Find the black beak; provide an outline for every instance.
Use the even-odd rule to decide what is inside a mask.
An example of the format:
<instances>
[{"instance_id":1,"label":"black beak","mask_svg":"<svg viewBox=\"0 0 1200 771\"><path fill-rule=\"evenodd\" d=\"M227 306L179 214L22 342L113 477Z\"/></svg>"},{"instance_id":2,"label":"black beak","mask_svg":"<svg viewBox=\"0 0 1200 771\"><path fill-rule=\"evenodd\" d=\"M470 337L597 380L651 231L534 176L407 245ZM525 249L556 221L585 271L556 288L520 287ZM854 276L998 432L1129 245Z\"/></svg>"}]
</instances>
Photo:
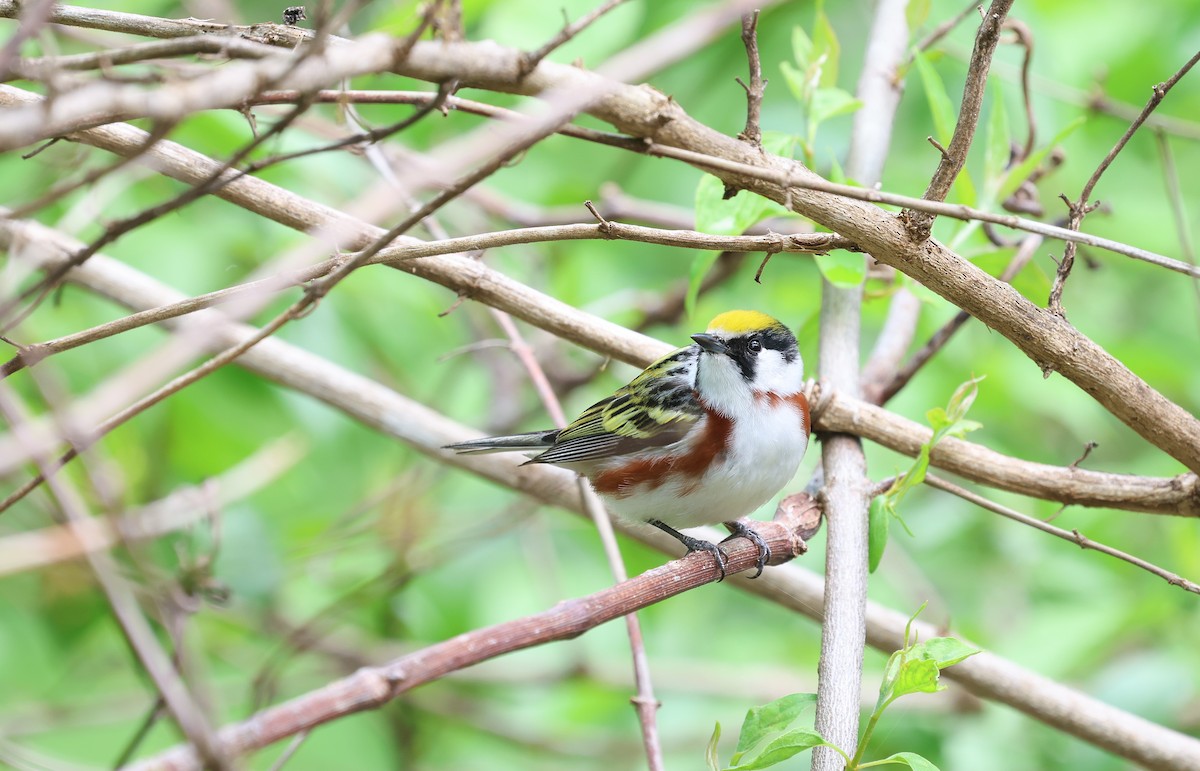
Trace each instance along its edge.
<instances>
[{"instance_id":1,"label":"black beak","mask_svg":"<svg viewBox=\"0 0 1200 771\"><path fill-rule=\"evenodd\" d=\"M706 352L716 354L724 354L728 353L729 349L725 342L721 339L713 335L707 334L695 334L690 337Z\"/></svg>"}]
</instances>

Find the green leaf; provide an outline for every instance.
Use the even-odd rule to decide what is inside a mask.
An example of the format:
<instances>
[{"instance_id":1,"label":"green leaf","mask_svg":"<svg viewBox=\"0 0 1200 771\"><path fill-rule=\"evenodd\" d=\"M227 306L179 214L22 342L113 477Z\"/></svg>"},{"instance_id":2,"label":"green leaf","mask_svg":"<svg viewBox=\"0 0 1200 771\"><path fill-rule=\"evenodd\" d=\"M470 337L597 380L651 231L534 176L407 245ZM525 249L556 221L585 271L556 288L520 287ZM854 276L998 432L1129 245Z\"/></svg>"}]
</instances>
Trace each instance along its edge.
<instances>
[{"instance_id":1,"label":"green leaf","mask_svg":"<svg viewBox=\"0 0 1200 771\"><path fill-rule=\"evenodd\" d=\"M814 53L817 59L823 58L818 85L824 87L836 86L837 82L840 54L840 44L830 21L823 8L823 3L819 0L816 7L812 45Z\"/></svg>"},{"instance_id":2,"label":"green leaf","mask_svg":"<svg viewBox=\"0 0 1200 771\"><path fill-rule=\"evenodd\" d=\"M933 408L927 412L927 418L934 432L929 444L930 448L947 436L960 437L981 427L981 423L964 419L978 393L978 383L984 378L981 376L962 383L952 395L946 408Z\"/></svg>"},{"instance_id":3,"label":"green leaf","mask_svg":"<svg viewBox=\"0 0 1200 771\"><path fill-rule=\"evenodd\" d=\"M910 469L896 479L892 486L883 496L882 505L888 512L904 524L897 511L898 506L908 491L923 481L927 472L932 448L947 436L961 436L982 426L979 422L964 419L965 415L976 398L978 384L984 377L978 377L962 383L952 395L946 408L934 407L927 411L926 416L933 430L930 440L922 445Z\"/></svg>"},{"instance_id":4,"label":"green leaf","mask_svg":"<svg viewBox=\"0 0 1200 771\"><path fill-rule=\"evenodd\" d=\"M780 68L789 89L798 102L807 109L814 86L808 81L806 70L800 70L785 61L780 63Z\"/></svg>"},{"instance_id":5,"label":"green leaf","mask_svg":"<svg viewBox=\"0 0 1200 771\"><path fill-rule=\"evenodd\" d=\"M694 313L695 307L704 278L720 256L720 252L714 251L701 251L696 254L692 261L689 271L689 281L685 301L685 312L689 317Z\"/></svg>"},{"instance_id":6,"label":"green leaf","mask_svg":"<svg viewBox=\"0 0 1200 771\"><path fill-rule=\"evenodd\" d=\"M837 116L853 113L863 106L863 102L844 90L834 87L823 87L817 89L813 95L810 108L810 118L819 123Z\"/></svg>"},{"instance_id":7,"label":"green leaf","mask_svg":"<svg viewBox=\"0 0 1200 771\"><path fill-rule=\"evenodd\" d=\"M910 32L914 32L924 24L930 13L932 0L909 0L905 10L907 25Z\"/></svg>"},{"instance_id":8,"label":"green leaf","mask_svg":"<svg viewBox=\"0 0 1200 771\"><path fill-rule=\"evenodd\" d=\"M813 43L805 31L801 26L797 25L792 29L792 41L793 57L797 66L802 70L807 70L813 61Z\"/></svg>"},{"instance_id":9,"label":"green leaf","mask_svg":"<svg viewBox=\"0 0 1200 771\"><path fill-rule=\"evenodd\" d=\"M1003 201L1013 194L1016 190L1043 161L1048 153L1060 144L1073 132L1087 120L1084 116L1079 116L1058 132L1046 146L1033 152L1030 156L1009 170L1000 186L996 196L996 200Z\"/></svg>"},{"instance_id":10,"label":"green leaf","mask_svg":"<svg viewBox=\"0 0 1200 771\"><path fill-rule=\"evenodd\" d=\"M777 131L763 131L762 136L762 146L766 152L786 158L792 158L797 139L794 135ZM776 203L764 198L768 205Z\"/></svg>"},{"instance_id":11,"label":"green leaf","mask_svg":"<svg viewBox=\"0 0 1200 771\"><path fill-rule=\"evenodd\" d=\"M938 683L939 675L941 670L958 663L979 651L953 638L939 637L927 641L915 643L893 653L887 663L876 709L880 709L887 703L908 693L935 692L944 689Z\"/></svg>"},{"instance_id":12,"label":"green leaf","mask_svg":"<svg viewBox=\"0 0 1200 771\"><path fill-rule=\"evenodd\" d=\"M842 288L850 288L858 286L864 281L867 273L866 262L862 254L843 251L837 251L826 254L815 255L815 261L822 275L833 285Z\"/></svg>"},{"instance_id":13,"label":"green leaf","mask_svg":"<svg viewBox=\"0 0 1200 771\"><path fill-rule=\"evenodd\" d=\"M998 88L994 94L992 105L985 131L984 174L985 187L993 188L998 185L1011 157L1011 136L1002 92Z\"/></svg>"},{"instance_id":14,"label":"green leaf","mask_svg":"<svg viewBox=\"0 0 1200 771\"><path fill-rule=\"evenodd\" d=\"M938 683L939 671L936 662L924 659L911 659L905 661L901 664L893 686L892 697L895 698L912 693L933 693L945 688Z\"/></svg>"},{"instance_id":15,"label":"green leaf","mask_svg":"<svg viewBox=\"0 0 1200 771\"><path fill-rule=\"evenodd\" d=\"M750 708L744 718L735 752L731 762L737 763L740 756L760 742L769 735L784 730L808 708L816 704L816 694L808 693L795 693L780 698L765 705Z\"/></svg>"},{"instance_id":16,"label":"green leaf","mask_svg":"<svg viewBox=\"0 0 1200 771\"><path fill-rule=\"evenodd\" d=\"M745 190L740 191L730 199L724 199L725 184L715 176L706 174L702 176L697 186L695 197L695 217L697 230L718 235L740 235L770 212L774 203L768 199ZM697 254L693 260L690 271L688 291L685 297L685 309L688 314L692 313L700 287L706 274L721 254L715 251L704 251ZM769 147L764 137L764 149L779 155L789 151L790 138L785 142L775 133Z\"/></svg>"},{"instance_id":17,"label":"green leaf","mask_svg":"<svg viewBox=\"0 0 1200 771\"><path fill-rule=\"evenodd\" d=\"M869 572L874 573L879 565L887 544L890 518L892 518L881 498L877 497L871 501L869 509Z\"/></svg>"},{"instance_id":18,"label":"green leaf","mask_svg":"<svg viewBox=\"0 0 1200 771\"><path fill-rule=\"evenodd\" d=\"M706 764L711 771L719 771L721 766L718 753L718 744L721 733L721 727L719 722L715 722L714 729L706 748Z\"/></svg>"},{"instance_id":19,"label":"green leaf","mask_svg":"<svg viewBox=\"0 0 1200 771\"><path fill-rule=\"evenodd\" d=\"M831 154L828 178L831 182L838 184L849 184L846 177L844 170L835 154Z\"/></svg>"},{"instance_id":20,"label":"green leaf","mask_svg":"<svg viewBox=\"0 0 1200 771\"><path fill-rule=\"evenodd\" d=\"M751 771L770 767L790 758L799 753L817 746L834 746L826 741L813 730L796 728L788 731L764 745L761 751L757 753L750 759L731 767L726 771Z\"/></svg>"},{"instance_id":21,"label":"green leaf","mask_svg":"<svg viewBox=\"0 0 1200 771\"><path fill-rule=\"evenodd\" d=\"M912 647L911 656L916 656L933 661L941 669L954 665L979 652L981 652L952 637L938 637L917 644Z\"/></svg>"},{"instance_id":22,"label":"green leaf","mask_svg":"<svg viewBox=\"0 0 1200 771\"><path fill-rule=\"evenodd\" d=\"M975 208L978 208L978 195L970 174L964 166L955 178L947 197L948 202L961 204Z\"/></svg>"},{"instance_id":23,"label":"green leaf","mask_svg":"<svg viewBox=\"0 0 1200 771\"><path fill-rule=\"evenodd\" d=\"M874 763L881 765L887 763L906 765L915 771L939 771L938 767L922 756L915 753L907 752L900 752Z\"/></svg>"},{"instance_id":24,"label":"green leaf","mask_svg":"<svg viewBox=\"0 0 1200 771\"><path fill-rule=\"evenodd\" d=\"M934 135L944 146L948 144L952 136L957 117L956 111L947 93L943 82L926 55L918 51L914 60L923 84L935 128Z\"/></svg>"},{"instance_id":25,"label":"green leaf","mask_svg":"<svg viewBox=\"0 0 1200 771\"><path fill-rule=\"evenodd\" d=\"M700 180L697 186L695 197L695 217L697 230L716 235L740 235L749 227L759 221L768 204L768 199L745 190L738 191L736 195L729 199L725 199L725 184L715 176L705 174Z\"/></svg>"}]
</instances>

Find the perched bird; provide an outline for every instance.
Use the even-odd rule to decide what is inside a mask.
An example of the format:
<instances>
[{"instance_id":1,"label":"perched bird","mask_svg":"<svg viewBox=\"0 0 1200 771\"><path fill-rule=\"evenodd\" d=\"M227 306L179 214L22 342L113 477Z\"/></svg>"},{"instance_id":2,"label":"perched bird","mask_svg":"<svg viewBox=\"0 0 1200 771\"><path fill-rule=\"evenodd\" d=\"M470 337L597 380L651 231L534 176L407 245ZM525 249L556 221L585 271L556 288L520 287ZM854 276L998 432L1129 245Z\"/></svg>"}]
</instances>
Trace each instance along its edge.
<instances>
[{"instance_id":1,"label":"perched bird","mask_svg":"<svg viewBox=\"0 0 1200 771\"><path fill-rule=\"evenodd\" d=\"M795 336L778 320L758 311L729 311L714 318L705 333L692 335L693 343L658 360L614 394L594 404L566 428L472 440L447 447L461 453L544 450L527 462L558 465L584 474L612 513L624 518L646 522L677 538L690 551L703 550L713 554L724 578L726 558L718 545L682 534L676 529L723 522L732 534L725 541L744 535L758 546L757 578L771 553L757 532L737 521L763 504L792 478L807 447L810 424L808 401L802 392L803 368Z\"/></svg>"}]
</instances>

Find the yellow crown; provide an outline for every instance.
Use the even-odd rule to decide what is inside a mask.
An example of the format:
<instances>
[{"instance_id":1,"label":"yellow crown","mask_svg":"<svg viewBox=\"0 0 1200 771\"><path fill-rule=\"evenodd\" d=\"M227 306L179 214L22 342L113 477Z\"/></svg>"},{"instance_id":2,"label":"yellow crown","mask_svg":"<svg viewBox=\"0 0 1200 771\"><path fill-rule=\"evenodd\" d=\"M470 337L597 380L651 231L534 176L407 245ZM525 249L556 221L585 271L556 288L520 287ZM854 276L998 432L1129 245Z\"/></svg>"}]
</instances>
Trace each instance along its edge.
<instances>
[{"instance_id":1,"label":"yellow crown","mask_svg":"<svg viewBox=\"0 0 1200 771\"><path fill-rule=\"evenodd\" d=\"M719 330L734 334L739 334L782 326L781 322L766 314L756 311L736 310L723 313L715 317L708 326L709 331Z\"/></svg>"}]
</instances>

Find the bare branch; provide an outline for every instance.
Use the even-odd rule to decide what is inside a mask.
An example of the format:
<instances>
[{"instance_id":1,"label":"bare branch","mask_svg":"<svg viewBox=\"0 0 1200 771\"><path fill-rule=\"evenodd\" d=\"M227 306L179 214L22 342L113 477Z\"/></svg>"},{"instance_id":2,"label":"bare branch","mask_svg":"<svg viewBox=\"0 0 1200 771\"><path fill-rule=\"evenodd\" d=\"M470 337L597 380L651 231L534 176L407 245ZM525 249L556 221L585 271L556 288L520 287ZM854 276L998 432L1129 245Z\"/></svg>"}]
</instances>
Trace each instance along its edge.
<instances>
[{"instance_id":1,"label":"bare branch","mask_svg":"<svg viewBox=\"0 0 1200 771\"><path fill-rule=\"evenodd\" d=\"M943 201L965 162L976 128L983 100L988 72L994 52L999 40L1002 27L1013 0L993 0L978 31L965 82L959 117L948 149L943 151L941 160L923 196L926 200ZM918 242L928 238L933 224L933 217L924 212L906 211L900 215L911 237Z\"/></svg>"},{"instance_id":2,"label":"bare branch","mask_svg":"<svg viewBox=\"0 0 1200 771\"><path fill-rule=\"evenodd\" d=\"M708 555L694 553L594 594L561 602L547 611L493 626L471 631L377 667L362 668L353 675L269 709L241 723L229 726L220 731L221 750L237 756L347 715L379 707L407 691L475 663L518 650L576 637L599 625L718 579L720 570ZM806 509L795 511L795 519L760 524L756 527L773 552L769 564L781 564L807 551L801 532L814 526L819 514L814 503ZM134 765L135 771L178 771L200 768L199 759L190 748L178 748ZM727 545L729 573L744 571L755 565L758 549L743 538Z\"/></svg>"},{"instance_id":3,"label":"bare branch","mask_svg":"<svg viewBox=\"0 0 1200 771\"><path fill-rule=\"evenodd\" d=\"M823 509L827 522L825 608L818 676L815 729L828 743L848 749L858 744L862 670L866 641L866 603L868 579L867 479L866 459L859 438L843 434L822 434ZM855 114L846 173L871 188L881 179L899 96L895 72L907 41L906 0L882 0L876 4L863 69L856 92L864 107ZM839 288L823 278L819 341L820 374L832 387L857 396L860 388L860 369L862 286ZM812 771L835 771L844 767L845 758L828 746L813 748Z\"/></svg>"},{"instance_id":4,"label":"bare branch","mask_svg":"<svg viewBox=\"0 0 1200 771\"><path fill-rule=\"evenodd\" d=\"M1034 44L1032 32L1024 22L1010 18L1005 20L1004 28L1013 32L1017 42L1024 50L1021 68L1021 85L1027 129L1025 143L1016 161L1023 160L1031 155L1036 141L1036 122L1030 85L1031 64L1033 55Z\"/></svg>"},{"instance_id":5,"label":"bare branch","mask_svg":"<svg viewBox=\"0 0 1200 771\"><path fill-rule=\"evenodd\" d=\"M102 518L89 518L80 524L56 526L13 534L0 539L0 576L36 569L83 556L88 549L108 549L121 542L151 539L166 533L185 528L209 515L213 511L246 497L269 484L290 468L303 454L297 439L290 438L272 443L224 474L201 484L175 491L163 499L126 513L114 524Z\"/></svg>"},{"instance_id":6,"label":"bare branch","mask_svg":"<svg viewBox=\"0 0 1200 771\"><path fill-rule=\"evenodd\" d=\"M744 130L739 134L739 138L761 149L762 134L760 124L762 101L767 82L762 77L761 63L757 42L757 28L760 11L756 10L751 14L743 15L741 37L746 50L749 68L749 85L736 79L746 92L747 102L747 118Z\"/></svg>"},{"instance_id":7,"label":"bare branch","mask_svg":"<svg viewBox=\"0 0 1200 771\"><path fill-rule=\"evenodd\" d=\"M93 540L97 534L87 525L91 518L81 497L72 485L60 478L50 480L49 487L66 526L72 528L73 536L83 544L83 553L90 565L130 648L143 667L176 723L205 764L224 771L231 767L208 720L167 655L139 607L132 588L124 578L109 553ZM14 433L20 436L28 425L28 416L9 387L0 387L0 410ZM45 470L46 457L38 456L34 460Z\"/></svg>"},{"instance_id":8,"label":"bare branch","mask_svg":"<svg viewBox=\"0 0 1200 771\"><path fill-rule=\"evenodd\" d=\"M62 71L86 71L133 63L153 59L184 56L202 53L238 58L259 59L278 55L278 49L252 40L222 35L201 34L193 36L145 42L123 47L78 54L20 59L13 68L14 73L27 80L42 80Z\"/></svg>"},{"instance_id":9,"label":"bare branch","mask_svg":"<svg viewBox=\"0 0 1200 771\"><path fill-rule=\"evenodd\" d=\"M893 371L886 382L873 381L874 389L868 391L868 401L878 404L885 404L908 383L923 366L939 351L946 345L956 332L970 320L971 316L964 311L960 311L930 337L921 349L916 352L904 366ZM1031 259L1042 243L1042 237L1035 235L1031 235L1023 239L1014 256L1000 276L1001 280L1009 284Z\"/></svg>"},{"instance_id":10,"label":"bare branch","mask_svg":"<svg viewBox=\"0 0 1200 771\"><path fill-rule=\"evenodd\" d=\"M607 0L573 23L568 23L550 40L536 50L525 54L522 65L523 70L526 74L533 69L547 56L561 46L575 37L601 17L627 0Z\"/></svg>"},{"instance_id":11,"label":"bare branch","mask_svg":"<svg viewBox=\"0 0 1200 771\"><path fill-rule=\"evenodd\" d=\"M833 183L797 169L793 172L757 166L749 162L737 162L677 147L650 144L646 149L648 154L679 159L708 170L720 177L722 172L800 190L828 193L852 200L893 205L967 221L977 220L1054 238L1104 249L1194 277L1200 277L1200 268L1166 256L1106 239L1081 233L1034 220L976 209L960 204L950 204L903 196L869 188Z\"/></svg>"},{"instance_id":12,"label":"bare branch","mask_svg":"<svg viewBox=\"0 0 1200 771\"><path fill-rule=\"evenodd\" d=\"M1100 178L1133 135L1162 101L1173 86L1186 75L1200 59L1200 50L1167 80L1154 86L1152 96L1140 113L1098 166L1084 186L1079 197L1073 202L1068 201L1069 217L1068 230L1078 230L1084 217L1095 207L1089 208L1088 202L1094 189ZM1049 298L1049 310L1057 316L1066 317L1061 300L1066 281L1073 267L1076 247L1069 241L1064 249L1063 259L1059 264Z\"/></svg>"},{"instance_id":13,"label":"bare branch","mask_svg":"<svg viewBox=\"0 0 1200 771\"><path fill-rule=\"evenodd\" d=\"M1178 176L1169 140L1164 132L1160 130L1154 133L1159 147L1167 193L1176 227L1180 248L1187 262L1193 265L1197 265L1197 257L1192 241L1191 232L1181 190L1179 184ZM1200 279L1195 279L1192 283L1196 298L1196 308L1197 320L1200 321Z\"/></svg>"},{"instance_id":14,"label":"bare branch","mask_svg":"<svg viewBox=\"0 0 1200 771\"><path fill-rule=\"evenodd\" d=\"M1170 584L1181 588L1189 592L1200 594L1200 585L1135 556L1085 537L1077 530L1068 531L996 503L933 475L926 475L924 482L930 486L950 493L988 510L1073 543L1084 549L1091 549L1129 563L1165 580Z\"/></svg>"}]
</instances>

